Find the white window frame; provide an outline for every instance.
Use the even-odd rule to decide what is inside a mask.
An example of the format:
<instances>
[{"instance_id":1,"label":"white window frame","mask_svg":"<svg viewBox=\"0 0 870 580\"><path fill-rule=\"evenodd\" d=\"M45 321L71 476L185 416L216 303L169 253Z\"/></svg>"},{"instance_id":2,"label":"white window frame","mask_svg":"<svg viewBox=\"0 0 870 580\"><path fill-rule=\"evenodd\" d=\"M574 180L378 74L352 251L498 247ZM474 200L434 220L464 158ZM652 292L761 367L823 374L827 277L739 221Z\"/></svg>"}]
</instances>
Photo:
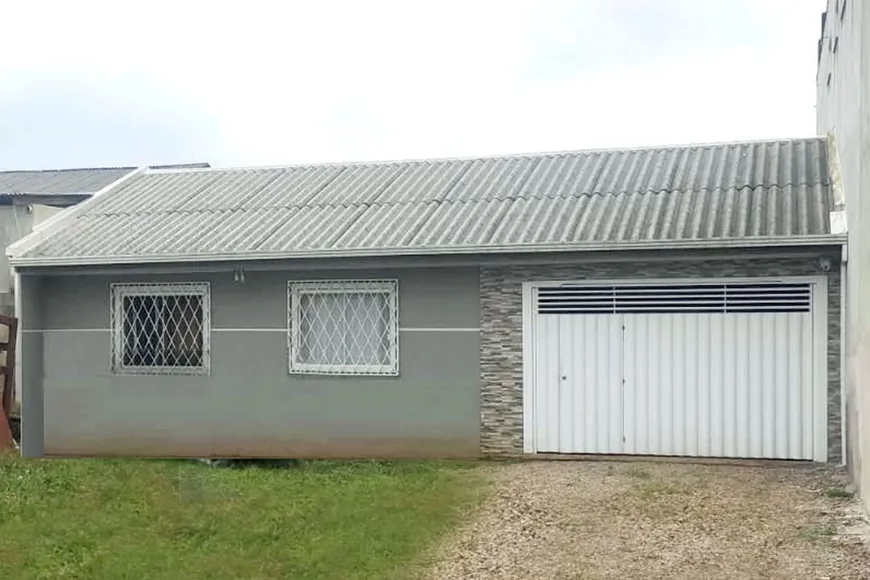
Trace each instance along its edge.
<instances>
[{"instance_id":1,"label":"white window frame","mask_svg":"<svg viewBox=\"0 0 870 580\"><path fill-rule=\"evenodd\" d=\"M288 281L288 366L290 374L336 375L353 376L399 376L399 327L398 280L306 280L306 281ZM385 365L331 364L316 364L299 362L301 314L299 306L301 297L306 294L313 295L324 293L332 294L339 293L352 294L362 292L387 293L387 303L390 317L386 326L388 346L389 363Z\"/></svg>"},{"instance_id":2,"label":"white window frame","mask_svg":"<svg viewBox=\"0 0 870 580\"><path fill-rule=\"evenodd\" d=\"M210 282L184 282L182 283L114 283L110 285L111 297L110 306L112 342L112 374L125 374L208 375L210 371L210 347L211 321ZM124 364L124 330L125 314L123 305L125 298L140 296L157 297L158 296L197 295L202 298L202 322L201 327L203 351L200 366L132 366Z\"/></svg>"}]
</instances>

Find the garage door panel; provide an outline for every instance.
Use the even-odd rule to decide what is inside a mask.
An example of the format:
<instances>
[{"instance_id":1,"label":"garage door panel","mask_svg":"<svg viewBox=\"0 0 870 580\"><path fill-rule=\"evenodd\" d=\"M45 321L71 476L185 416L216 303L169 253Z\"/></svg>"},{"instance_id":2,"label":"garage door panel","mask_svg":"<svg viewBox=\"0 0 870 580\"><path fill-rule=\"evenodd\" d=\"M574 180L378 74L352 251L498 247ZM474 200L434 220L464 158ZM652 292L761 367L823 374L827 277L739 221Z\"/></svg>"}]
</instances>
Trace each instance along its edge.
<instances>
[{"instance_id":1,"label":"garage door panel","mask_svg":"<svg viewBox=\"0 0 870 580\"><path fill-rule=\"evenodd\" d=\"M730 457L749 457L758 456L750 453L751 429L752 422L750 418L751 410L749 405L750 391L761 387L760 381L755 380L753 367L748 359L750 352L754 352L754 345L757 335L749 335L750 318L758 315L746 314L723 315L734 322L729 342L734 345L734 358L732 363L735 371L734 392L734 407L735 413L733 421L729 422L732 427L734 447L731 451Z\"/></svg>"},{"instance_id":2,"label":"garage door panel","mask_svg":"<svg viewBox=\"0 0 870 580\"><path fill-rule=\"evenodd\" d=\"M709 423L698 385L704 378L699 372L700 335L710 335L707 331L709 316L702 315L636 314L625 317L625 421L626 453L646 455L698 455L701 431Z\"/></svg>"},{"instance_id":3,"label":"garage door panel","mask_svg":"<svg viewBox=\"0 0 870 580\"><path fill-rule=\"evenodd\" d=\"M625 453L656 455L812 459L812 320L807 313L736 313L732 314L640 314L625 316Z\"/></svg>"},{"instance_id":4,"label":"garage door panel","mask_svg":"<svg viewBox=\"0 0 870 580\"><path fill-rule=\"evenodd\" d=\"M783 443L776 442L777 456L794 459L811 459L813 455L813 433L814 429L813 414L814 403L813 398L814 375L813 370L813 328L811 315L800 313L779 315L775 336L768 338L768 352L772 351L771 358L778 357L782 358L781 369L775 378L778 388L783 397L773 402L774 406L784 408L787 412L777 414L776 418L784 424L778 429L784 437ZM775 352L772 344L779 348Z\"/></svg>"},{"instance_id":5,"label":"garage door panel","mask_svg":"<svg viewBox=\"0 0 870 580\"><path fill-rule=\"evenodd\" d=\"M558 317L544 316L537 321L535 336L535 436L539 451L559 451L559 441L558 424L554 424L553 418L559 416L560 380L559 370L560 362L560 333Z\"/></svg>"},{"instance_id":6,"label":"garage door panel","mask_svg":"<svg viewBox=\"0 0 870 580\"><path fill-rule=\"evenodd\" d=\"M649 376L653 371L651 362L656 357L655 348L646 338L648 327L643 320L634 320L634 332L625 336L624 341L625 377L624 381L625 401L625 452L631 454L648 454L648 443L651 437L650 426L650 414L654 412L654 402L649 399L649 390L636 388L640 377Z\"/></svg>"},{"instance_id":7,"label":"garage door panel","mask_svg":"<svg viewBox=\"0 0 870 580\"><path fill-rule=\"evenodd\" d=\"M723 380L721 368L717 368L721 363L721 358L715 355L722 347L713 343L712 337L717 336L716 325L722 322L706 314L698 315L694 325L690 325L691 331L687 344L693 346L686 358L694 359L689 362L691 370L687 374L695 382L694 397L697 402L695 416L692 421L695 427L687 436L689 440L689 449L698 456L713 456L712 446L713 434L717 426L717 414L713 411L720 408L720 403L713 399L714 384ZM721 433L721 423L718 427Z\"/></svg>"},{"instance_id":8,"label":"garage door panel","mask_svg":"<svg viewBox=\"0 0 870 580\"><path fill-rule=\"evenodd\" d=\"M563 370L562 390L565 397L571 399L574 417L582 417L582 421L575 421L568 415L560 416L560 425L572 434L563 440L563 451L586 453L615 453L622 448L621 384L618 378L621 368L621 322L614 317L607 315L588 315L582 316L560 315L563 332L562 350L563 360L567 361Z\"/></svg>"},{"instance_id":9,"label":"garage door panel","mask_svg":"<svg viewBox=\"0 0 870 580\"><path fill-rule=\"evenodd\" d=\"M739 388L737 384L738 376L736 362L737 345L735 341L737 337L735 330L737 320L735 316L727 316L717 315L721 322L722 335L716 338L723 359L721 366L723 374L723 382L719 385L720 391L712 393L721 401L720 411L717 413L720 426L719 434L720 440L712 442L715 456L732 457L737 456L735 441L737 431L735 424L735 417L737 413L736 392Z\"/></svg>"},{"instance_id":10,"label":"garage door panel","mask_svg":"<svg viewBox=\"0 0 870 580\"><path fill-rule=\"evenodd\" d=\"M585 432L589 453L622 453L624 437L623 391L620 376L623 367L622 332L622 317L606 315L596 315L591 317L583 317L571 316L567 317L575 329L581 326L578 321L591 318L593 323L581 324L584 328L584 337L589 355L583 358L590 362L583 377L583 387L589 428ZM603 390L595 387L603 381L606 386Z\"/></svg>"},{"instance_id":11,"label":"garage door panel","mask_svg":"<svg viewBox=\"0 0 870 580\"><path fill-rule=\"evenodd\" d=\"M749 435L748 440L749 446L748 455L755 457L764 457L764 435L765 415L769 406L763 393L771 387L765 383L765 367L769 365L767 358L772 358L773 349L769 349L772 354L765 358L761 353L750 348L748 343L746 352L747 360L747 365L752 375L752 388L747 391L749 419ZM764 336L764 320L771 317L747 315L748 332L749 336Z\"/></svg>"},{"instance_id":12,"label":"garage door panel","mask_svg":"<svg viewBox=\"0 0 870 580\"><path fill-rule=\"evenodd\" d=\"M762 412L758 414L761 421L761 434L759 438L762 456L765 450L772 451L773 457L783 457L786 453L785 444L786 438L780 425L788 410L781 405L776 405L776 401L784 400L787 392L787 386L784 381L778 381L777 378L783 376L787 364L783 362L782 355L786 349L780 344L775 341L771 348L771 357L759 357L759 361L762 386L759 390ZM774 336L779 331L778 327L786 323L786 318L769 316L761 319L761 333L766 336Z\"/></svg>"},{"instance_id":13,"label":"garage door panel","mask_svg":"<svg viewBox=\"0 0 870 580\"><path fill-rule=\"evenodd\" d=\"M807 314L794 314L791 318L795 321L795 325L799 325L801 340L800 348L796 350L801 358L800 384L802 385L801 408L801 454L803 458L809 459L813 458L813 445L814 441L813 432L814 399L813 395L814 373L813 354L814 350L813 329L811 316ZM826 356L822 364L826 366Z\"/></svg>"},{"instance_id":14,"label":"garage door panel","mask_svg":"<svg viewBox=\"0 0 870 580\"><path fill-rule=\"evenodd\" d=\"M546 382L537 391L539 399L536 403L536 421L539 451L570 453L615 453L622 449L622 412L620 375L621 369L621 323L613 317L604 315L590 315L578 316L558 314L540 317L536 335L549 343L540 348L536 356L536 380Z\"/></svg>"}]
</instances>

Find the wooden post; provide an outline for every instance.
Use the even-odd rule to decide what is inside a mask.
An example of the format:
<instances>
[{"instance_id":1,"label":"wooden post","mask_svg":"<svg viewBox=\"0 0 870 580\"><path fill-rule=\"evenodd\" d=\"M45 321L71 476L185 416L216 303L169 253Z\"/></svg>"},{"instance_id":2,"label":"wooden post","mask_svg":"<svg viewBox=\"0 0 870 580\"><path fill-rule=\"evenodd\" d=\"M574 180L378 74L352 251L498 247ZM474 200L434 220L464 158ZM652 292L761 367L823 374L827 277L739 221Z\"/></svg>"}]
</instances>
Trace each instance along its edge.
<instances>
[{"instance_id":1,"label":"wooden post","mask_svg":"<svg viewBox=\"0 0 870 580\"><path fill-rule=\"evenodd\" d=\"M5 364L0 367L0 374L3 380L2 390L0 390L0 451L14 449L14 442L9 424L9 418L15 398L15 375L17 328L18 322L16 318L3 315L0 315L0 325L5 325L8 330L7 340L0 343L0 352L6 352Z\"/></svg>"}]
</instances>

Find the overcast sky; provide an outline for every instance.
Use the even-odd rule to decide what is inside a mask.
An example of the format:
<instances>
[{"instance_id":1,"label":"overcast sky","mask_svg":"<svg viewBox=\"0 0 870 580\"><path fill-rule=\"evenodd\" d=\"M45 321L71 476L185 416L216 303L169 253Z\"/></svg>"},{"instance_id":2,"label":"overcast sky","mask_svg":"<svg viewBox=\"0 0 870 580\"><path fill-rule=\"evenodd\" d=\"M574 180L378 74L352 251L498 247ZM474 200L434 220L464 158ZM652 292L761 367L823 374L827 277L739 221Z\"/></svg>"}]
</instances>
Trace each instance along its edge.
<instances>
[{"instance_id":1,"label":"overcast sky","mask_svg":"<svg viewBox=\"0 0 870 580\"><path fill-rule=\"evenodd\" d=\"M150 1L138 8L129 2L30 2L4 2L0 40L0 169L152 164L203 160L226 166L473 155L815 135L815 83L816 47L825 0L505 0L232 2Z\"/></svg>"}]
</instances>

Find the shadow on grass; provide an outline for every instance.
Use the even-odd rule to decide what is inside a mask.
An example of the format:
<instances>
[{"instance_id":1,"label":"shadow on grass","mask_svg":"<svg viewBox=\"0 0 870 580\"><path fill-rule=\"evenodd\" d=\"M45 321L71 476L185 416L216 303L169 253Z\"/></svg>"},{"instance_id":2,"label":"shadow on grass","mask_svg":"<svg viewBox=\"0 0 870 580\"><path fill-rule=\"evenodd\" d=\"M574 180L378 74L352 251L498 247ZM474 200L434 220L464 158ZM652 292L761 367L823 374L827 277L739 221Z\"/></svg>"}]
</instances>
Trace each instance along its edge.
<instances>
[{"instance_id":1,"label":"shadow on grass","mask_svg":"<svg viewBox=\"0 0 870 580\"><path fill-rule=\"evenodd\" d=\"M431 470L437 468L448 468L454 470L475 469L482 465L487 464L484 460L473 459L437 460L391 460L357 459L340 460L328 459L269 459L247 458L204 458L200 459L155 459L149 460L171 465L188 464L199 465L205 467L215 467L237 469L264 469L268 470L295 469L299 470L303 469L323 472L331 470L363 467L368 469L377 468L396 471Z\"/></svg>"}]
</instances>

